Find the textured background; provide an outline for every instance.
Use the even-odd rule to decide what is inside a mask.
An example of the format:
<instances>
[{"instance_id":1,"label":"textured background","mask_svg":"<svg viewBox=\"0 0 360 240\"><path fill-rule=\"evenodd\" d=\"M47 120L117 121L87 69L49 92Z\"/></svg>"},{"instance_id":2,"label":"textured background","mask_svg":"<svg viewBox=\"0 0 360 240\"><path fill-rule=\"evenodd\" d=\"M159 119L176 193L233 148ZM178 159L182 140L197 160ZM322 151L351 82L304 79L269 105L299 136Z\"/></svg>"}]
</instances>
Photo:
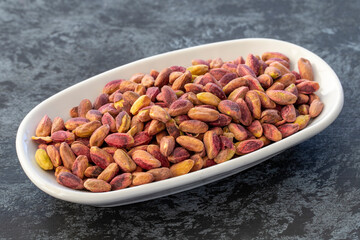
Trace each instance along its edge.
<instances>
[{"instance_id":1,"label":"textured background","mask_svg":"<svg viewBox=\"0 0 360 240\"><path fill-rule=\"evenodd\" d=\"M0 238L11 239L85 238L99 239L103 236L127 239L275 239L358 239L360 235L360 190L359 89L358 68L360 56L360 2L356 0L348 1L254 1L250 0L236 1L136 1L4 1L0 1L0 150ZM26 114L44 99L84 79L129 62L163 52L207 43L247 37L265 37L285 40L302 46L319 55L336 71L343 85L345 93L345 103L343 111L335 122L323 132L309 140L253 168L228 178L196 189L151 201L114 208L97 208L69 203L52 198L35 187L25 175L19 164L15 149L15 139L17 128Z\"/></svg>"}]
</instances>

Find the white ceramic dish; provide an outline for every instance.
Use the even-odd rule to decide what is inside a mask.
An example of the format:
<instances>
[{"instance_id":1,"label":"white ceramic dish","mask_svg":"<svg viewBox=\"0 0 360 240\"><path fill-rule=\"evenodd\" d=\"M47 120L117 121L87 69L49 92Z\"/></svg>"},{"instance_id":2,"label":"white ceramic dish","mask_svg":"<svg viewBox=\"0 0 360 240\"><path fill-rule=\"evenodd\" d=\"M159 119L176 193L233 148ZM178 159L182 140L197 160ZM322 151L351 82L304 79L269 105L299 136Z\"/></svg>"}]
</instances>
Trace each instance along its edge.
<instances>
[{"instance_id":1,"label":"white ceramic dish","mask_svg":"<svg viewBox=\"0 0 360 240\"><path fill-rule=\"evenodd\" d=\"M28 113L20 125L17 133L16 146L18 157L23 169L32 182L43 191L56 198L71 202L96 206L118 206L152 199L191 189L229 176L256 165L277 154L289 148L306 140L322 131L334 121L341 111L343 104L343 92L341 84L337 76L328 64L315 54L299 46L287 42L270 39L256 39L244 39L221 42L184 49L158 55L127 64L90 78L64 90L45 100ZM220 57L225 60L232 60L240 56L246 57L248 53L261 55L265 51L277 51L286 54L295 65L299 57L304 57L311 61L315 74L315 80L320 83L320 89L317 93L325 105L322 113L303 130L289 137L246 155L196 172L162 181L116 191L101 193L94 193L69 189L58 184L52 171L43 171L36 163L34 157L37 145L31 140L37 124L44 114L48 114L52 118L60 116L68 120L68 110L85 98L94 100L105 84L109 81L120 78L128 78L133 74L139 72L148 72L152 69L160 70L165 67L173 65L189 66L193 58L201 58L206 59ZM298 66L291 66L294 70Z\"/></svg>"}]
</instances>

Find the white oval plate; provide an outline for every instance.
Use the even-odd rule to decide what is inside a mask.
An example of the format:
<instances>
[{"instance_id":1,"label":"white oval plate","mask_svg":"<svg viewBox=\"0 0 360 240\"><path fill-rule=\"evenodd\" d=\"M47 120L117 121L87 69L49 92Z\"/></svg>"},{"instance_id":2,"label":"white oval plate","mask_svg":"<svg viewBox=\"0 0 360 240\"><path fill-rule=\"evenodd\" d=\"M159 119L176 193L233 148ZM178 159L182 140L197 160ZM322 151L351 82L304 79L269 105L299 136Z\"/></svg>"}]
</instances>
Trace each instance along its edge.
<instances>
[{"instance_id":1,"label":"white oval plate","mask_svg":"<svg viewBox=\"0 0 360 240\"><path fill-rule=\"evenodd\" d=\"M96 206L116 206L139 202L165 196L197 187L230 176L260 163L289 148L306 140L322 131L334 121L341 111L343 104L343 92L341 84L336 74L326 62L313 53L299 46L283 41L268 39L251 38L213 43L170 52L143 59L108 71L81 82L58 93L44 101L29 112L20 125L17 132L16 147L19 160L23 169L31 181L43 191L56 198L71 202ZM140 186L103 193L94 193L69 189L58 184L55 179L53 171L44 171L36 163L34 157L37 146L31 139L37 124L44 114L48 114L52 119L57 116L67 119L69 109L80 102L84 97L94 101L106 83L112 80L121 78L128 79L132 74L140 72L146 73L153 69L161 70L166 67L174 65L189 66L194 58L208 59L220 57L224 60L233 60L240 56L246 57L248 53L260 55L267 51L275 51L285 53L295 65L300 56L311 60L315 75L315 79L320 85L320 89L317 93L325 105L322 113L303 130L289 137L254 152L202 170L181 176ZM292 69L297 69L297 66L291 66Z\"/></svg>"}]
</instances>

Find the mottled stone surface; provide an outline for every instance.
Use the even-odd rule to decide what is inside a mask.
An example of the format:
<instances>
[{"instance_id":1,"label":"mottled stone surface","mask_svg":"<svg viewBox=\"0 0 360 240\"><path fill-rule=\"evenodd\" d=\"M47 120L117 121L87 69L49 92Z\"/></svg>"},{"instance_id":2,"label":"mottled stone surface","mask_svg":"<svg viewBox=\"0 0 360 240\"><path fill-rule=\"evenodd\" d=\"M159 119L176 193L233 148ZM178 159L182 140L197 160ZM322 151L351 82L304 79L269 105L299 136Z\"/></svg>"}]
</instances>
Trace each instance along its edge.
<instances>
[{"instance_id":1,"label":"mottled stone surface","mask_svg":"<svg viewBox=\"0 0 360 240\"><path fill-rule=\"evenodd\" d=\"M96 239L120 237L124 239L345 239L360 239L360 124L359 120L360 84L358 73L360 54L360 2L356 0L340 1L267 1L236 0L218 1L67 1L20 1L9 0L0 2L0 183L0 239ZM18 161L14 144L17 129L24 116L41 101L63 89L91 76L141 58L168 51L201 44L244 37L266 37L285 40L303 46L324 58L340 77L345 93L345 103L343 111L335 122L320 134L282 154L244 172L214 183L185 192L151 201L114 208L98 208L73 204L55 199L37 189L25 175Z\"/></svg>"}]
</instances>

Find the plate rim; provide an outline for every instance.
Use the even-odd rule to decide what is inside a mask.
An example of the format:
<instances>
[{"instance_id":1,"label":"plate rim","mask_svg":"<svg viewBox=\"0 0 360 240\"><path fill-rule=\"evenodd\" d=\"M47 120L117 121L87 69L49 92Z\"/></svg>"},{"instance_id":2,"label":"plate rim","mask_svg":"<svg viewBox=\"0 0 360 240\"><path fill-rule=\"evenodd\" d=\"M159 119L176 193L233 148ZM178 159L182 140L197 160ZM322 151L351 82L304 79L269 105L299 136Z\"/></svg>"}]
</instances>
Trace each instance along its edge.
<instances>
[{"instance_id":1,"label":"plate rim","mask_svg":"<svg viewBox=\"0 0 360 240\"><path fill-rule=\"evenodd\" d=\"M243 38L238 39L209 43L171 51L151 56L117 67L96 75L73 85L57 93L43 101L29 111L21 122L17 131L16 142L16 150L20 164L28 178L41 190L54 197L69 202L98 206L116 206L145 201L172 194L192 189L224 178L244 170L242 167L247 166L258 161L264 161L270 157L262 157L261 155L269 156L269 152L277 154L286 149L302 142L321 132L333 122L341 112L344 102L343 90L339 78L333 69L319 56L303 47L286 41L268 38ZM156 58L160 58L165 55L173 55L180 52L191 51L197 48L215 47L224 44L240 43L245 41L269 41L284 44L288 44L307 52L315 57L330 70L335 79L338 100L326 117L320 121L304 129L297 133L286 138L286 147L282 141L273 143L260 149L260 150L205 169L174 178L121 190L102 193L94 193L68 189L60 185L54 191L52 185L45 182L39 182L40 177L36 177L28 166L33 163L26 163L24 159L31 158L24 153L25 144L22 138L25 131L24 127L36 110L46 104L46 102L63 94L75 87L79 87L114 71L118 71L131 65L136 64ZM235 165L240 157L246 163L237 167L238 171L219 178L209 179L212 176L216 176L216 172L221 175L228 166ZM169 190L170 186L180 188L180 190L159 196L155 194L164 191ZM129 198L138 199L138 201L130 200L120 200L122 195L127 195ZM147 194L143 195L151 186L155 195ZM188 188L181 187L194 182L198 183ZM272 151L276 148L281 149L274 152ZM167 187L164 187L164 181L166 182ZM250 159L257 159L255 162ZM226 174L231 171L225 171Z\"/></svg>"}]
</instances>

